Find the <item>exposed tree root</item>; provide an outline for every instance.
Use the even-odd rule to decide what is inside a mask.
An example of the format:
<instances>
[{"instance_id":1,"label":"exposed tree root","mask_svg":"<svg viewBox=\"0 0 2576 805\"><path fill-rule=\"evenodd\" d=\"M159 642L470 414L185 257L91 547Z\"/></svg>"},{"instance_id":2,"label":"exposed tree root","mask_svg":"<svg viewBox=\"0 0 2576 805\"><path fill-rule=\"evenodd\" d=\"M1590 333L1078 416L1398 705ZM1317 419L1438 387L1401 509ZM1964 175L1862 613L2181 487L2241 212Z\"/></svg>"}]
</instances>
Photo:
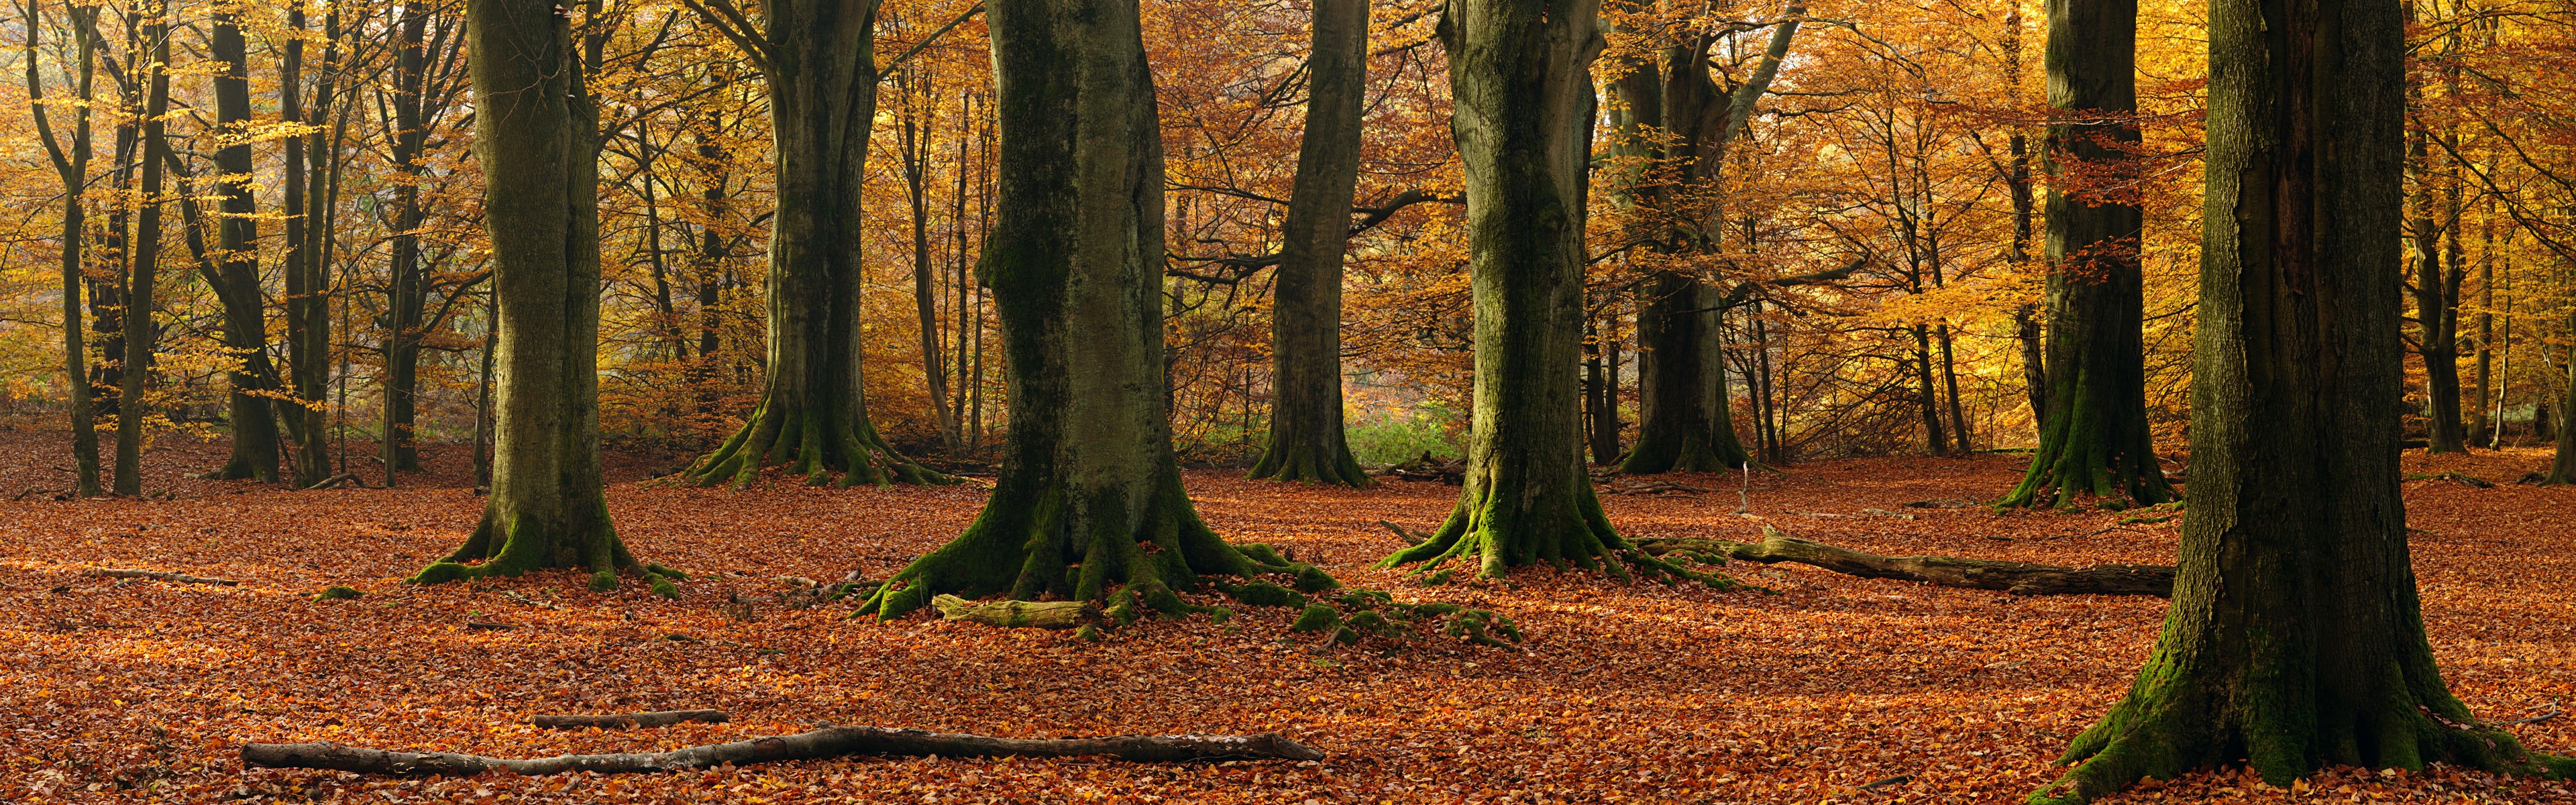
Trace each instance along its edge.
<instances>
[{"instance_id":1,"label":"exposed tree root","mask_svg":"<svg viewBox=\"0 0 2576 805\"><path fill-rule=\"evenodd\" d=\"M507 759L458 754L397 752L320 743L243 745L242 756L247 767L331 769L369 774L470 776L498 769L531 776L578 772L629 773L680 771L723 765L867 755L962 757L1051 757L1108 756L1131 762L1181 762L1244 759L1318 760L1323 753L1272 732L1248 736L1170 735L1059 739L1014 739L870 727L827 727L798 734L679 749L667 752L561 756L532 759Z\"/></svg>"},{"instance_id":2,"label":"exposed tree root","mask_svg":"<svg viewBox=\"0 0 2576 805\"><path fill-rule=\"evenodd\" d=\"M834 416L813 408L790 408L772 397L754 412L742 428L715 449L678 475L687 482L703 487L729 482L738 490L749 485L765 465L788 464L790 474L803 475L810 486L831 484L844 488L863 483L884 487L895 483L920 484L952 484L959 479L927 469L894 450L864 416Z\"/></svg>"},{"instance_id":3,"label":"exposed tree root","mask_svg":"<svg viewBox=\"0 0 2576 805\"><path fill-rule=\"evenodd\" d=\"M1221 608L1188 604L1175 593L1199 590L1204 575L1250 578L1265 573L1293 574L1301 588L1330 589L1340 585L1311 564L1293 563L1265 544L1236 545L1225 542L1200 520L1186 497L1176 469L1166 469L1151 486L1150 499L1132 509L1116 495L1081 495L1060 486L998 489L973 526L949 544L914 561L873 591L856 612L889 619L905 615L944 593L970 599L999 594L1014 600L1107 601L1104 613L1119 624L1132 622L1139 606L1166 615L1207 614L1221 619L1229 614Z\"/></svg>"},{"instance_id":4,"label":"exposed tree root","mask_svg":"<svg viewBox=\"0 0 2576 805\"><path fill-rule=\"evenodd\" d=\"M1072 629L1099 621L1103 611L1094 603L1087 601L1040 602L1009 600L978 604L952 595L943 594L934 597L932 603L947 620L960 620L1008 628Z\"/></svg>"},{"instance_id":5,"label":"exposed tree root","mask_svg":"<svg viewBox=\"0 0 2576 805\"><path fill-rule=\"evenodd\" d=\"M2159 650L2126 699L2074 741L2057 763L2074 767L2047 787L2028 796L2028 805L2080 805L2146 778L2172 779L2200 767L2247 764L2270 784L2285 787L2310 770L2329 764L2419 770L2431 762L2444 762L2501 772L2564 779L2576 774L2576 759L2528 752L2510 733L2478 721L2445 692L2390 691L2383 701L2344 703L2360 712L2303 712L2290 701L2267 699L2256 706L2217 690L2211 680L2183 671L2183 662Z\"/></svg>"},{"instance_id":6,"label":"exposed tree root","mask_svg":"<svg viewBox=\"0 0 2576 805\"><path fill-rule=\"evenodd\" d=\"M1713 540L1671 539L1647 541L1642 547L1655 555L1672 553L1764 563L1795 562L1858 577L1899 579L1957 588L2000 590L2018 595L2096 594L2170 597L2176 568L2170 566L2098 565L2079 568L2006 561L1933 556L1885 557L1788 537L1767 525L1762 543L1747 544Z\"/></svg>"},{"instance_id":7,"label":"exposed tree root","mask_svg":"<svg viewBox=\"0 0 2576 805\"><path fill-rule=\"evenodd\" d=\"M221 586L239 586L239 581L217 578L199 577L182 573L131 569L91 568L83 572L84 576L104 578L122 578L155 580L191 584L201 584Z\"/></svg>"},{"instance_id":8,"label":"exposed tree root","mask_svg":"<svg viewBox=\"0 0 2576 805\"><path fill-rule=\"evenodd\" d=\"M540 715L532 717L531 723L536 727L553 729L658 727L690 722L723 723L729 721L729 714L720 710L701 709L620 714Z\"/></svg>"},{"instance_id":9,"label":"exposed tree root","mask_svg":"<svg viewBox=\"0 0 2576 805\"><path fill-rule=\"evenodd\" d=\"M1668 583L1682 580L1697 581L1719 590L1746 586L1732 579L1693 569L1655 556L1625 541L1608 522L1588 476L1578 470L1574 497L1568 510L1536 513L1520 509L1521 500L1498 501L1488 485L1471 486L1442 526L1425 540L1385 558L1377 566L1385 569L1420 563L1412 574L1427 577L1452 559L1475 561L1480 576L1499 579L1511 568L1543 564L1562 569L1571 567L1604 572L1625 583L1639 575Z\"/></svg>"},{"instance_id":10,"label":"exposed tree root","mask_svg":"<svg viewBox=\"0 0 2576 805\"><path fill-rule=\"evenodd\" d=\"M1364 488L1372 483L1365 469L1360 466L1347 450L1333 451L1314 440L1274 435L1273 443L1248 474L1249 478L1283 481L1304 481Z\"/></svg>"}]
</instances>

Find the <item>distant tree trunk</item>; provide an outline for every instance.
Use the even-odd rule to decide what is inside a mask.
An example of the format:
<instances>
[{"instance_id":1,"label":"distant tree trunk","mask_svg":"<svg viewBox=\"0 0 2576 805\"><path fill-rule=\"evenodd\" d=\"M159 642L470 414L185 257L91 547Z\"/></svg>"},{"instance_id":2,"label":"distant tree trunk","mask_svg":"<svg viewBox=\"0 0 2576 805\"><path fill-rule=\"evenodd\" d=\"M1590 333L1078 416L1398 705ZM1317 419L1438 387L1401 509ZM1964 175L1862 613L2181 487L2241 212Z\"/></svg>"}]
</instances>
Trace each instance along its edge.
<instances>
[{"instance_id":1,"label":"distant tree trunk","mask_svg":"<svg viewBox=\"0 0 2576 805\"><path fill-rule=\"evenodd\" d=\"M1584 388L1587 437L1593 464L1612 464L1617 462L1619 446L1617 430L1615 374L1605 373L1605 336L1595 323L1587 322L1584 349Z\"/></svg>"},{"instance_id":2,"label":"distant tree trunk","mask_svg":"<svg viewBox=\"0 0 2576 805\"><path fill-rule=\"evenodd\" d=\"M2143 330L2143 277L2139 255L2142 214L2138 206L2100 197L2097 189L2072 186L2079 169L2120 179L2135 175L2134 158L2124 149L2137 144L2135 70L2136 0L2052 0L2049 9L2048 67L2051 105L2060 119L2051 123L2042 165L2055 177L2047 199L2048 318L2047 411L2041 418L2040 445L2022 481L1998 502L2004 506L2071 506L2082 494L2138 503L2161 503L2174 497L2157 461L2145 411Z\"/></svg>"},{"instance_id":3,"label":"distant tree trunk","mask_svg":"<svg viewBox=\"0 0 2576 805\"><path fill-rule=\"evenodd\" d=\"M766 387L761 403L738 432L696 463L684 476L704 486L730 481L738 488L750 484L764 464L783 463L813 486L832 482L838 472L838 485L945 482L951 480L898 454L876 430L865 404L859 317L861 301L862 173L876 102L873 32L878 0L785 0L763 4L762 19L761 45L770 104L778 202L770 242Z\"/></svg>"},{"instance_id":4,"label":"distant tree trunk","mask_svg":"<svg viewBox=\"0 0 2576 805\"><path fill-rule=\"evenodd\" d=\"M147 407L142 403L151 375L152 353L157 333L153 320L158 263L162 234L161 211L164 169L170 153L165 133L169 93L169 6L166 0L150 6L143 21L142 38L152 50L151 63L146 69L148 85L139 143L141 184L130 257L132 266L124 298L122 370L113 493L120 495L141 495L140 452Z\"/></svg>"},{"instance_id":5,"label":"distant tree trunk","mask_svg":"<svg viewBox=\"0 0 2576 805\"><path fill-rule=\"evenodd\" d=\"M1002 472L981 516L963 535L899 572L859 609L890 619L918 608L940 593L1032 600L1044 595L1082 600L1141 598L1165 613L1195 610L1172 593L1197 588L1199 574L1243 575L1286 568L1253 558L1222 540L1199 519L1181 484L1165 405L1162 316L1164 176L1156 102L1135 0L989 0L987 13L998 93L1000 193L979 273L999 306L1008 358L1010 430Z\"/></svg>"},{"instance_id":6,"label":"distant tree trunk","mask_svg":"<svg viewBox=\"0 0 2576 805\"><path fill-rule=\"evenodd\" d=\"M420 472L415 439L417 374L426 298L426 276L420 260L420 228L425 220L419 189L424 170L421 161L427 138L424 110L428 55L426 48L431 9L422 3L406 3L398 25L392 130L389 134L393 167L403 178L394 184L395 231L391 240L382 355L385 369L379 448L387 486L395 486L398 471Z\"/></svg>"},{"instance_id":7,"label":"distant tree trunk","mask_svg":"<svg viewBox=\"0 0 2576 805\"><path fill-rule=\"evenodd\" d=\"M2412 213L2403 230L2412 244L2415 273L2413 284L2419 355L2426 365L2424 414L2427 418L2427 453L2463 452L2466 448L2460 413L2455 285L2445 281L2440 247L2446 233L2457 247L2456 214L2447 223L2434 216L2439 204L2429 145L2432 134L2421 125L2407 125L2405 174L2414 186ZM2420 106L2423 99L2422 78L2416 70L2408 70L2405 92L2410 106ZM2405 14L2414 17L2414 4L2408 1Z\"/></svg>"},{"instance_id":8,"label":"distant tree trunk","mask_svg":"<svg viewBox=\"0 0 2576 805\"><path fill-rule=\"evenodd\" d=\"M497 310L496 456L491 488L480 524L457 551L413 577L421 583L559 567L590 570L593 590L612 588L619 570L640 570L649 578L658 568L639 566L615 531L605 501L599 462L596 355L601 280L597 200L597 117L561 6L545 0L479 0L467 6L467 62L477 103L474 150L485 177L484 208Z\"/></svg>"},{"instance_id":9,"label":"distant tree trunk","mask_svg":"<svg viewBox=\"0 0 2576 805\"><path fill-rule=\"evenodd\" d=\"M935 119L937 99L919 90L928 86L928 81L915 73L908 73L899 83L908 112L897 129L900 160L909 205L913 252L913 286L924 375L932 414L944 450L953 451L960 445L957 425L945 404L947 393L947 369L941 344L936 289L930 251L929 216L930 125Z\"/></svg>"},{"instance_id":10,"label":"distant tree trunk","mask_svg":"<svg viewBox=\"0 0 2576 805\"><path fill-rule=\"evenodd\" d=\"M225 347L237 363L229 372L228 417L232 433L231 454L227 463L206 477L279 480L278 427L268 395L274 392L267 350L266 301L259 274L257 209L252 188L253 154L248 140L235 140L217 150L214 192L221 197L221 218L216 222L218 281L212 284L224 309ZM245 135L251 116L246 44L237 7L217 5L209 34L210 56L226 65L213 82L218 125L231 135Z\"/></svg>"},{"instance_id":11,"label":"distant tree trunk","mask_svg":"<svg viewBox=\"0 0 2576 805\"><path fill-rule=\"evenodd\" d=\"M1308 64L1309 96L1297 172L1283 230L1281 261L1276 269L1272 326L1272 411L1267 448L1249 475L1259 478L1365 487L1370 482L1346 444L1339 337L1344 257L1350 235L1350 211L1357 178L1367 64L1368 0L1313 0L1312 9L1313 44Z\"/></svg>"},{"instance_id":12,"label":"distant tree trunk","mask_svg":"<svg viewBox=\"0 0 2576 805\"><path fill-rule=\"evenodd\" d=\"M2468 428L2468 443L2475 445L2494 445L2494 423L2489 408L2493 395L2494 343L2495 330L2492 310L2495 303L2493 261L2494 250L2492 201L2481 228L2481 248L2478 264L2480 298L2474 349L2474 403Z\"/></svg>"},{"instance_id":13,"label":"distant tree trunk","mask_svg":"<svg viewBox=\"0 0 2576 805\"><path fill-rule=\"evenodd\" d=\"M2013 126L2008 140L2009 172L2006 178L2013 210L2013 233L2008 258L2017 271L2026 269L2033 230L2034 194L2028 142L2021 125ZM2043 334L2038 305L2025 303L2014 310L2015 334L2019 346L2028 402L2035 427L2044 427L2042 420L2047 412L2047 379ZM2007 6L2004 53L2011 86L2011 103L2017 109L2022 100L2023 51L2023 20L2021 3L2013 3Z\"/></svg>"},{"instance_id":14,"label":"distant tree trunk","mask_svg":"<svg viewBox=\"0 0 2576 805\"><path fill-rule=\"evenodd\" d=\"M1599 0L1574 0L1547 5L1509 0L1451 0L1439 24L1455 106L1451 128L1464 169L1471 286L1475 311L1475 376L1467 468L1461 496L1444 524L1426 541L1386 558L1384 568L1422 562L1425 573L1453 558L1476 563L1480 575L1501 576L1510 568L1538 564L1573 565L1628 578L1630 564L1648 573L1690 573L1639 552L1608 524L1582 459L1576 367L1582 339L1588 146L1594 103L1588 68L1604 44L1598 26Z\"/></svg>"},{"instance_id":15,"label":"distant tree trunk","mask_svg":"<svg viewBox=\"0 0 2576 805\"><path fill-rule=\"evenodd\" d=\"M2552 466L2542 483L2548 485L2576 483L2576 427L2569 426L2564 417L2565 412L2576 410L2576 347L2571 347L2566 367L2567 380L2555 406L2542 406L2553 410L2561 416L2555 417L2555 451ZM2576 332L2576 312L2569 316L2570 332ZM2541 414L2535 413L2535 432L2541 431Z\"/></svg>"},{"instance_id":16,"label":"distant tree trunk","mask_svg":"<svg viewBox=\"0 0 2576 805\"><path fill-rule=\"evenodd\" d=\"M1929 326L1917 324L1910 328L1914 342L1913 354L1909 362L1918 393L1917 402L1925 429L1927 453L1932 456L1944 456L1948 453L1949 445L1940 411L1941 405L1932 367L1932 345Z\"/></svg>"},{"instance_id":17,"label":"distant tree trunk","mask_svg":"<svg viewBox=\"0 0 2576 805\"><path fill-rule=\"evenodd\" d=\"M100 495L98 443L93 413L83 325L84 248L86 244L84 191L87 185L92 151L90 104L93 99L98 46L96 24L99 7L65 3L66 28L75 41L79 52L72 98L80 103L74 110L73 130L67 146L53 132L47 103L31 103L31 114L38 136L56 170L65 194L60 231L64 362L77 496L87 498ZM26 41L23 58L29 99L42 100L44 95L37 55L43 24L39 0L29 0L25 19Z\"/></svg>"},{"instance_id":18,"label":"distant tree trunk","mask_svg":"<svg viewBox=\"0 0 2576 805\"><path fill-rule=\"evenodd\" d=\"M2328 764L2417 769L2432 761L2514 772L2576 773L2576 761L2529 754L2508 732L2486 725L2447 691L2428 643L2409 557L2399 463L2402 368L2397 231L2401 222L2403 27L2396 0L2216 0L2211 5L2208 141L2200 302L2193 359L2190 513L2183 523L2177 577L2159 643L2123 702L2073 742L2063 762L2080 763L2032 802L2084 802L2149 777L2169 780L2198 768L2244 763L2275 787Z\"/></svg>"},{"instance_id":19,"label":"distant tree trunk","mask_svg":"<svg viewBox=\"0 0 2576 805\"><path fill-rule=\"evenodd\" d=\"M1679 253L1710 250L1716 242L1716 189L1727 145L1742 132L1785 57L1805 12L1803 2L1791 2L1754 73L1730 92L1721 91L1709 76L1710 51L1720 40L1716 34L1700 34L1666 50L1660 59L1613 83L1638 127L1653 127L1672 140L1669 154L1648 145L1643 156L1673 161L1659 181L1671 187L1640 190L1639 199L1669 218L1660 251ZM1704 471L1745 465L1749 458L1732 429L1724 383L1724 357L1712 349L1720 311L1702 302L1714 293L1704 277L1669 271L1656 273L1640 285L1637 323L1640 412L1638 442L1619 466L1624 474L1652 474L1676 470Z\"/></svg>"},{"instance_id":20,"label":"distant tree trunk","mask_svg":"<svg viewBox=\"0 0 2576 805\"><path fill-rule=\"evenodd\" d=\"M286 292L287 351L294 403L286 405L285 419L298 444L295 462L295 485L300 488L316 485L332 474L327 440L328 414L322 404L328 393L330 370L329 279L311 237L316 231L309 200L320 196L309 192L308 137L318 144L321 134L286 137L283 142L283 209L285 240L282 258ZM304 5L297 3L288 5L288 25L298 35L287 41L281 70L280 111L284 123L307 122L303 105ZM315 114L327 109L327 95L322 95Z\"/></svg>"}]
</instances>

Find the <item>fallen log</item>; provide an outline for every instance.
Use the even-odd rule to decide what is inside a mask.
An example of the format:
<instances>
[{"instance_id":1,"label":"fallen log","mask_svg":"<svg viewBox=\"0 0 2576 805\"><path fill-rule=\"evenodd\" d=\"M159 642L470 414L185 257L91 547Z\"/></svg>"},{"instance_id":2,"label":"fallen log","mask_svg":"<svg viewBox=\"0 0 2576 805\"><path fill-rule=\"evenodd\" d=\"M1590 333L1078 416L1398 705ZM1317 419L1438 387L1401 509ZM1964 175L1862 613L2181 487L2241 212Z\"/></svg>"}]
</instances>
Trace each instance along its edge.
<instances>
[{"instance_id":1,"label":"fallen log","mask_svg":"<svg viewBox=\"0 0 2576 805\"><path fill-rule=\"evenodd\" d=\"M729 715L722 710L700 709L617 714L563 715L538 715L532 717L532 724L539 728L564 729L596 727L606 729L641 727L658 727L687 722L721 723L729 721Z\"/></svg>"},{"instance_id":2,"label":"fallen log","mask_svg":"<svg viewBox=\"0 0 2576 805\"><path fill-rule=\"evenodd\" d=\"M1787 536L1766 525L1764 541L1754 544L1695 539L1664 539L1643 541L1640 547L1657 556L1677 550L1716 557L1767 564L1797 562L1856 577L1897 579L1957 588L1999 590L2018 595L2098 594L2170 597L2175 571L2174 567L2116 564L2070 567L2007 561L1935 556L1884 557Z\"/></svg>"},{"instance_id":3,"label":"fallen log","mask_svg":"<svg viewBox=\"0 0 2576 805\"><path fill-rule=\"evenodd\" d=\"M238 586L240 582L227 579L199 577L181 573L133 569L91 568L84 571L84 576L103 578L129 578L167 581L176 583L203 584L222 586Z\"/></svg>"},{"instance_id":4,"label":"fallen log","mask_svg":"<svg viewBox=\"0 0 2576 805\"><path fill-rule=\"evenodd\" d=\"M961 620L1009 628L1073 629L1099 620L1103 612L1094 604L1087 601L1038 602L1007 600L980 604L952 595L935 596L932 603L947 620Z\"/></svg>"},{"instance_id":5,"label":"fallen log","mask_svg":"<svg viewBox=\"0 0 2576 805\"><path fill-rule=\"evenodd\" d=\"M576 772L639 773L692 770L724 765L868 755L959 757L1050 757L1109 756L1132 762L1183 762L1246 759L1319 760L1324 754L1273 732L1247 736L1189 735L1146 735L1061 739L1014 739L872 727L824 727L812 731L654 753L571 755L530 759L506 759L461 754L398 752L325 743L245 744L240 752L246 767L329 769L369 774L469 776L499 769L530 776Z\"/></svg>"}]
</instances>

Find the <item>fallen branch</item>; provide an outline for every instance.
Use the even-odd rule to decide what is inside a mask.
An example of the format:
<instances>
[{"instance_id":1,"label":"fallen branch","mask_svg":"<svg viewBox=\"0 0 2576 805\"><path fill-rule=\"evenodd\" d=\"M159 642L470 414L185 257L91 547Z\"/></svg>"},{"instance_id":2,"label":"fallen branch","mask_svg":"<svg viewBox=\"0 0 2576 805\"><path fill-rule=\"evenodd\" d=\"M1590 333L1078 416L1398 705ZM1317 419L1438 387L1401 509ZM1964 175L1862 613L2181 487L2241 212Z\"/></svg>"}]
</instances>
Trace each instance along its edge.
<instances>
[{"instance_id":1,"label":"fallen branch","mask_svg":"<svg viewBox=\"0 0 2576 805\"><path fill-rule=\"evenodd\" d=\"M1071 629L1099 620L1103 612L1094 604L1087 601L1038 602L1007 600L980 604L952 595L943 594L933 598L932 603L947 620L962 620L989 625L1011 628Z\"/></svg>"},{"instance_id":2,"label":"fallen branch","mask_svg":"<svg viewBox=\"0 0 2576 805\"><path fill-rule=\"evenodd\" d=\"M1385 519L1379 519L1377 522L1394 533L1398 537L1408 543L1417 545L1430 540L1433 535L1409 529Z\"/></svg>"},{"instance_id":3,"label":"fallen branch","mask_svg":"<svg viewBox=\"0 0 2576 805\"><path fill-rule=\"evenodd\" d=\"M1797 562L1856 577L1900 579L1956 588L2000 590L2017 595L2091 594L2170 596L2175 569L2169 566L2099 565L2078 568L2008 561L1932 556L1884 557L1785 536L1767 525L1763 542L1754 544L1692 539L1648 540L1640 546L1657 556L1676 550L1730 559L1762 563Z\"/></svg>"},{"instance_id":4,"label":"fallen branch","mask_svg":"<svg viewBox=\"0 0 2576 805\"><path fill-rule=\"evenodd\" d=\"M178 583L215 585L222 586L238 586L241 582L227 579L198 577L181 573L132 569L92 568L84 571L83 575L91 577L110 578L128 578L158 580Z\"/></svg>"},{"instance_id":5,"label":"fallen branch","mask_svg":"<svg viewBox=\"0 0 2576 805\"><path fill-rule=\"evenodd\" d=\"M2560 713L2558 702L2553 699L2547 712L2533 716L2503 721L2487 722L2489 726L2502 726L2544 723L2557 717Z\"/></svg>"},{"instance_id":6,"label":"fallen branch","mask_svg":"<svg viewBox=\"0 0 2576 805\"><path fill-rule=\"evenodd\" d=\"M532 724L539 728L564 729L596 727L606 729L642 727L657 727L689 722L723 723L729 721L729 714L720 710L699 709L695 710L662 711L622 714L566 715L540 715L532 717Z\"/></svg>"},{"instance_id":7,"label":"fallen branch","mask_svg":"<svg viewBox=\"0 0 2576 805\"><path fill-rule=\"evenodd\" d=\"M723 765L867 755L961 757L1067 757L1103 755L1134 762L1178 762L1247 759L1318 760L1323 753L1272 732L1248 736L1172 735L1060 739L1015 739L871 727L826 727L802 733L652 753L573 755L531 759L504 759L461 754L396 752L326 743L247 744L240 750L246 767L329 769L371 774L468 776L501 769L522 775L546 775L572 772L635 773L691 770Z\"/></svg>"},{"instance_id":8,"label":"fallen branch","mask_svg":"<svg viewBox=\"0 0 2576 805\"><path fill-rule=\"evenodd\" d=\"M307 491L333 489L345 484L362 488L366 488L365 481L352 473L342 472L329 477L312 485L303 488Z\"/></svg>"}]
</instances>

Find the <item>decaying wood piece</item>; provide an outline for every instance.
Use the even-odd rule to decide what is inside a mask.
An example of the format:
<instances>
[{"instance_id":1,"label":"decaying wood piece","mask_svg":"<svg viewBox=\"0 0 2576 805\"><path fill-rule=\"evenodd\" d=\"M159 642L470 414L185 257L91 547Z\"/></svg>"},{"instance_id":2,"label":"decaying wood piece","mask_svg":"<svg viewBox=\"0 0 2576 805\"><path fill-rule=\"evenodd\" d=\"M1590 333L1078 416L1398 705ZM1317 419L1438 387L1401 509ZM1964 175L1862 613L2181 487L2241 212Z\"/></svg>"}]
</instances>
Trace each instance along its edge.
<instances>
[{"instance_id":1,"label":"decaying wood piece","mask_svg":"<svg viewBox=\"0 0 2576 805\"><path fill-rule=\"evenodd\" d=\"M181 573L132 569L92 568L84 571L84 576L104 578L127 578L156 580L180 583L226 586L239 586L239 581L226 579L199 577Z\"/></svg>"},{"instance_id":2,"label":"decaying wood piece","mask_svg":"<svg viewBox=\"0 0 2576 805\"><path fill-rule=\"evenodd\" d=\"M871 727L826 727L802 733L652 753L572 755L530 759L508 759L459 754L397 752L324 743L245 744L241 754L246 767L330 769L370 774L468 776L501 769L522 775L547 775L572 772L635 773L692 770L711 766L865 755L969 757L1046 757L1109 756L1132 762L1178 762L1247 759L1318 760L1323 753L1272 732L1247 736L1163 735L1060 739L1015 739Z\"/></svg>"},{"instance_id":3,"label":"decaying wood piece","mask_svg":"<svg viewBox=\"0 0 2576 805\"><path fill-rule=\"evenodd\" d=\"M1764 541L1757 544L1691 539L1667 539L1642 542L1641 547L1653 554L1681 551L1759 563L1797 562L1856 577L1900 579L1956 588L2000 590L2017 595L2093 594L2171 596L2175 568L2168 566L2106 564L2079 568L2019 562L1936 556L1884 557L1787 536L1766 525Z\"/></svg>"},{"instance_id":4,"label":"decaying wood piece","mask_svg":"<svg viewBox=\"0 0 2576 805\"><path fill-rule=\"evenodd\" d=\"M943 593L933 598L932 603L948 620L963 620L990 625L1013 628L1071 629L1100 620L1102 613L1096 604L1085 601L1036 602L1013 600L979 603Z\"/></svg>"},{"instance_id":5,"label":"decaying wood piece","mask_svg":"<svg viewBox=\"0 0 2576 805\"><path fill-rule=\"evenodd\" d=\"M1418 545L1431 539L1432 535L1405 527L1385 519L1378 519L1378 523L1388 529L1409 545Z\"/></svg>"},{"instance_id":6,"label":"decaying wood piece","mask_svg":"<svg viewBox=\"0 0 2576 805\"><path fill-rule=\"evenodd\" d=\"M542 728L564 729L595 727L607 729L639 727L657 727L688 722L722 723L730 720L726 711L706 709L619 714L555 715L540 715L532 717L532 725Z\"/></svg>"}]
</instances>

